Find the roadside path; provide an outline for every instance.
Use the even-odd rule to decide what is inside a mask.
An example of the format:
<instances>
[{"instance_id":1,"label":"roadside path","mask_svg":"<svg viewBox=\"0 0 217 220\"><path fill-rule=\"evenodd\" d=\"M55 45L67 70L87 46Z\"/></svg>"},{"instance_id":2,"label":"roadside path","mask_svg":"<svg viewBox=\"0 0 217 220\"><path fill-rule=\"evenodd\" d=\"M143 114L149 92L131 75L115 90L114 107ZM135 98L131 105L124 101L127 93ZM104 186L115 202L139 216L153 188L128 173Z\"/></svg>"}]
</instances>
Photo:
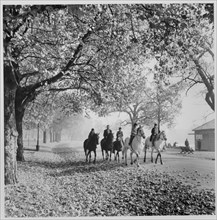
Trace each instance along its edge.
<instances>
[{"instance_id":1,"label":"roadside path","mask_svg":"<svg viewBox=\"0 0 217 220\"><path fill-rule=\"evenodd\" d=\"M150 162L150 152L147 153L147 159L145 164L143 161L143 154L141 155L140 160L140 169L146 169L150 171L156 171L162 173L166 173L182 182L187 185L192 185L196 188L201 189L215 189L215 152L194 152L194 154L180 154L180 149L168 149L162 153L162 159L164 164L162 166L158 160L158 164L154 164ZM44 151L56 153L79 153L80 160L85 160L83 149L83 143L80 141L75 141L71 142L65 142L48 144L39 146L42 153ZM97 160L102 160L102 156L100 147L98 144L97 151ZM130 159L128 152L128 160ZM154 154L154 158L157 156ZM112 156L113 161L114 156ZM121 159L121 163L123 162Z\"/></svg>"}]
</instances>

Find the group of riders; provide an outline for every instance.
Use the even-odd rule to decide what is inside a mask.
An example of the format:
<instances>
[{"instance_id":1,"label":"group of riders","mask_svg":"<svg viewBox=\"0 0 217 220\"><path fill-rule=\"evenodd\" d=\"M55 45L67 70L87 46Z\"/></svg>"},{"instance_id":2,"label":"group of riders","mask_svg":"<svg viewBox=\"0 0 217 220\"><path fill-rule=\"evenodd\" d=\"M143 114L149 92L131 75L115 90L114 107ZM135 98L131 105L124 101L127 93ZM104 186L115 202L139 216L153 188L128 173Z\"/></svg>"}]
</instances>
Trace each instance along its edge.
<instances>
[{"instance_id":1,"label":"group of riders","mask_svg":"<svg viewBox=\"0 0 217 220\"><path fill-rule=\"evenodd\" d=\"M154 126L151 131L150 141L151 141L153 146L158 134L160 133L159 127L158 127L157 123L154 123ZM141 127L141 125L139 125L136 123L134 123L131 130L131 134L129 143L130 147L134 138L138 133L138 132ZM123 132L121 127L119 127L119 129L116 134L116 141L122 141L122 143L124 143L123 138ZM103 133L103 136L105 140L107 139L109 134L113 132L112 131L109 126L108 124L107 126ZM94 128L92 128L88 136L89 141L91 137L95 132Z\"/></svg>"}]
</instances>

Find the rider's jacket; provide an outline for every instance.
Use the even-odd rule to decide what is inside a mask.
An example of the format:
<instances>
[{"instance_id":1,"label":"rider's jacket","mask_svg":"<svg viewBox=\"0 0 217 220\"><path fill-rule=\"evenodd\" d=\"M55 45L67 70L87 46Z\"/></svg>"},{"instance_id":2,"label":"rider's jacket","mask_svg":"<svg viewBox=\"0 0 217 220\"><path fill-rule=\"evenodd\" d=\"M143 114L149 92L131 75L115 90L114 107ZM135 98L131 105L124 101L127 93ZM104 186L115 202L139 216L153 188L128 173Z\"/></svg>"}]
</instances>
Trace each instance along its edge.
<instances>
[{"instance_id":1,"label":"rider's jacket","mask_svg":"<svg viewBox=\"0 0 217 220\"><path fill-rule=\"evenodd\" d=\"M117 131L116 135L116 139L118 139L120 137L122 140L123 136L123 132L121 131Z\"/></svg>"},{"instance_id":2,"label":"rider's jacket","mask_svg":"<svg viewBox=\"0 0 217 220\"><path fill-rule=\"evenodd\" d=\"M108 136L108 134L112 132L109 128L109 130L108 129L104 130L104 131L103 135L106 140Z\"/></svg>"}]
</instances>

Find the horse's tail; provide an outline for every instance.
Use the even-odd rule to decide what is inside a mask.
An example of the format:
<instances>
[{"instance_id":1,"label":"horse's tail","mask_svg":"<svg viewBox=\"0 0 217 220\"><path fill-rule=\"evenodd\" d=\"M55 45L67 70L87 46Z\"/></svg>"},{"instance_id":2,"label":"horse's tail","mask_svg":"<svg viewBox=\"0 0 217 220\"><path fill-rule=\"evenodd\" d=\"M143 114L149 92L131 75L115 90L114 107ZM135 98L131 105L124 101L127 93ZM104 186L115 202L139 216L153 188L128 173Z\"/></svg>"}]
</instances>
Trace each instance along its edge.
<instances>
[{"instance_id":1,"label":"horse's tail","mask_svg":"<svg viewBox=\"0 0 217 220\"><path fill-rule=\"evenodd\" d=\"M85 155L86 157L87 149L87 143L88 139L87 139L83 142L83 146Z\"/></svg>"},{"instance_id":2,"label":"horse's tail","mask_svg":"<svg viewBox=\"0 0 217 220\"><path fill-rule=\"evenodd\" d=\"M83 143L83 148L86 149L87 140L89 139L86 139Z\"/></svg>"}]
</instances>

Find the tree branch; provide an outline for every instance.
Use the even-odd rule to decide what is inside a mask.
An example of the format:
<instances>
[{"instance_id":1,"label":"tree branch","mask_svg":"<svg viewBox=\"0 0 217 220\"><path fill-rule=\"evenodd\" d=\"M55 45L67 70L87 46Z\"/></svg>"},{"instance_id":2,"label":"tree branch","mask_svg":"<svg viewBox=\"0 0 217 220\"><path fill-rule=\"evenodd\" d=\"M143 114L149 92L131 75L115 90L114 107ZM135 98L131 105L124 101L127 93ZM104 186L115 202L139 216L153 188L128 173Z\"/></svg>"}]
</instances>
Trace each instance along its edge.
<instances>
[{"instance_id":1,"label":"tree branch","mask_svg":"<svg viewBox=\"0 0 217 220\"><path fill-rule=\"evenodd\" d=\"M23 78L33 76L38 74L42 74L42 73L38 71L33 71L35 72L26 73L21 75L20 79L22 80Z\"/></svg>"},{"instance_id":2,"label":"tree branch","mask_svg":"<svg viewBox=\"0 0 217 220\"><path fill-rule=\"evenodd\" d=\"M195 85L199 82L195 82L191 85L190 86L187 90L185 94L187 95L188 91Z\"/></svg>"}]
</instances>

